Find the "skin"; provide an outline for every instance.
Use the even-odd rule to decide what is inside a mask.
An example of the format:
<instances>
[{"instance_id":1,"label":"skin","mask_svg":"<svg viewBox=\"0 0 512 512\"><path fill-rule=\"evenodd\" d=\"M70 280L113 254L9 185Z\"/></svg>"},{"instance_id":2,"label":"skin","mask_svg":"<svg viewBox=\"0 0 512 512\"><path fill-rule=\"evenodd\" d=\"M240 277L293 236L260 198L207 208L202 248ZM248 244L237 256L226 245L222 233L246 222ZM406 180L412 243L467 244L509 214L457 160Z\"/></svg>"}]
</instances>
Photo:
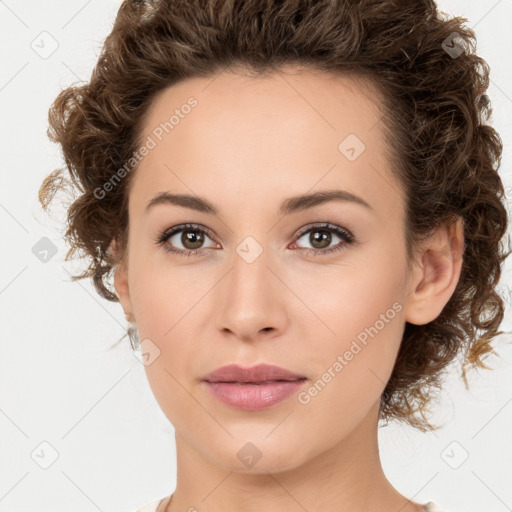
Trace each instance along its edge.
<instances>
[{"instance_id":1,"label":"skin","mask_svg":"<svg viewBox=\"0 0 512 512\"><path fill-rule=\"evenodd\" d=\"M129 195L129 241L125 261L114 271L115 288L127 318L136 323L141 342L149 338L161 355L145 367L149 384L163 412L175 428L177 456L177 484L170 507L167 499L160 509L177 510L298 512L304 510L413 512L423 508L399 493L385 477L378 454L378 402L392 371L406 321L421 325L436 318L452 295L460 275L463 243L462 222L449 229L442 226L422 247L410 272L407 264L403 223L405 196L385 157L387 149L381 131L379 97L369 84L353 78L335 77L305 69L280 68L265 78L254 78L225 71L216 77L188 79L164 90L153 102L143 125L141 141L193 95L199 103L142 161L134 174ZM367 327L371 326L396 303L402 307L368 343L305 405L295 396L262 411L243 411L226 406L211 395L201 379L212 370L229 363L251 365L266 361L308 377L308 390ZM171 254L154 242L161 232L187 222L210 228L214 236L204 235L200 253L189 257ZM350 202L333 201L281 217L279 205L291 196L331 189L345 190L365 200L372 209ZM202 196L218 207L219 216L163 203L145 212L147 202L164 191ZM334 233L323 245L312 238L314 234L297 235L300 228L323 221L348 229L356 239L349 245ZM351 162L337 148L349 133L365 143L365 150ZM250 235L264 251L250 264L235 249ZM249 442L256 446L262 457L249 468L236 455ZM189 252L194 246L181 238L182 232L165 243ZM325 249L345 244L342 251L313 255L306 249ZM111 249L121 257L114 241Z\"/></svg>"}]
</instances>

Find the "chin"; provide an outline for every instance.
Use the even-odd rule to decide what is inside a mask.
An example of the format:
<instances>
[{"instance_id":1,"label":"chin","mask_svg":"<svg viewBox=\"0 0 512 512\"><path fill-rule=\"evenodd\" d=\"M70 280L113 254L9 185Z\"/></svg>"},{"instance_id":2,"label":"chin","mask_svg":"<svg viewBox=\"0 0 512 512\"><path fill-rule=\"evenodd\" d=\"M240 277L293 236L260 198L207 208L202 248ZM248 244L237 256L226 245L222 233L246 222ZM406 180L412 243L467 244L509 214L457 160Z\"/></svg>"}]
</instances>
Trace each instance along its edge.
<instances>
[{"instance_id":1,"label":"chin","mask_svg":"<svg viewBox=\"0 0 512 512\"><path fill-rule=\"evenodd\" d=\"M292 444L284 444L283 439L278 436L271 440L267 437L270 430L266 430L265 434L259 437L246 436L242 438L230 439L229 443L223 444L215 443L216 453L209 453L210 460L215 464L227 470L239 473L250 474L260 474L273 473L291 470L301 465L306 454L301 449L302 443ZM209 443L208 448L213 446Z\"/></svg>"}]
</instances>

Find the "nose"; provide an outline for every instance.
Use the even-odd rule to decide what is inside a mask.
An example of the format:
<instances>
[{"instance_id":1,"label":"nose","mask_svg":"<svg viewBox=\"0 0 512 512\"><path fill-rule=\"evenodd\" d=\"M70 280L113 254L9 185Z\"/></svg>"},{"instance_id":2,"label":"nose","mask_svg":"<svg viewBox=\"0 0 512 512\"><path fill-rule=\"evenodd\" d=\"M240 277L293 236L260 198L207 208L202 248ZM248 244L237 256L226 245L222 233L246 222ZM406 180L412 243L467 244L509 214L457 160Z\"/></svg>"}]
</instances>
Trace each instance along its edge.
<instances>
[{"instance_id":1,"label":"nose","mask_svg":"<svg viewBox=\"0 0 512 512\"><path fill-rule=\"evenodd\" d=\"M225 334L247 341L255 340L262 337L278 336L285 331L289 320L287 313L291 293L279 278L278 265L273 261L269 251L262 250L250 242L239 246L233 258L230 270L217 290L215 299L217 328Z\"/></svg>"}]
</instances>

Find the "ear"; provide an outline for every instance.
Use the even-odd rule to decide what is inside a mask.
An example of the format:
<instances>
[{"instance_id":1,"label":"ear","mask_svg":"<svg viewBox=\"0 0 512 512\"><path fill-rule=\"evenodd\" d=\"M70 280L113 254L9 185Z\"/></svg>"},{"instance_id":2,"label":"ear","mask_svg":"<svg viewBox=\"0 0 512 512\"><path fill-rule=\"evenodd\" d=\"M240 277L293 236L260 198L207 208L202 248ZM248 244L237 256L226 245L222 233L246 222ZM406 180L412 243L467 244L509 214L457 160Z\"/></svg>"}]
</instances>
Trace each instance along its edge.
<instances>
[{"instance_id":1,"label":"ear","mask_svg":"<svg viewBox=\"0 0 512 512\"><path fill-rule=\"evenodd\" d=\"M411 274L410 284L405 307L405 320L412 324L420 325L425 324L437 318L452 295L458 283L462 266L464 247L463 219L458 217L456 223L442 225L422 244Z\"/></svg>"},{"instance_id":2,"label":"ear","mask_svg":"<svg viewBox=\"0 0 512 512\"><path fill-rule=\"evenodd\" d=\"M127 258L121 258L119 245L117 239L114 238L109 247L110 254L119 262L114 269L114 287L120 302L123 308L125 316L128 322L135 323L129 290L128 277L128 273Z\"/></svg>"}]
</instances>

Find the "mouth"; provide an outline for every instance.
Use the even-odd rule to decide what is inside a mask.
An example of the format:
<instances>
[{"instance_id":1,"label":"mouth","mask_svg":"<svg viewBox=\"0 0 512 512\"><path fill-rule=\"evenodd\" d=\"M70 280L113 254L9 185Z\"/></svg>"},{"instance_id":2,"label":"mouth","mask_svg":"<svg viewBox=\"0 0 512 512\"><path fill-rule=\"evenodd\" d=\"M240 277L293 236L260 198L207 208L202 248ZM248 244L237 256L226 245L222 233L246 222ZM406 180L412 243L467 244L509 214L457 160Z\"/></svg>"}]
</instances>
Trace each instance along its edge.
<instances>
[{"instance_id":1,"label":"mouth","mask_svg":"<svg viewBox=\"0 0 512 512\"><path fill-rule=\"evenodd\" d=\"M205 380L205 382L214 383L230 384L253 385L260 385L276 383L285 382L283 383L290 382L296 382L306 380L308 379L304 377L305 378L289 379L277 379L273 380L255 381L256 380L250 381L243 381L227 380L223 381L219 380Z\"/></svg>"},{"instance_id":2,"label":"mouth","mask_svg":"<svg viewBox=\"0 0 512 512\"><path fill-rule=\"evenodd\" d=\"M275 382L291 382L306 379L306 376L299 374L278 366L266 364L260 364L250 367L244 367L237 364L231 364L218 368L203 378L206 382L240 383L261 384Z\"/></svg>"},{"instance_id":3,"label":"mouth","mask_svg":"<svg viewBox=\"0 0 512 512\"><path fill-rule=\"evenodd\" d=\"M236 364L232 364L219 368L207 375L202 379L209 391L219 402L232 408L247 411L256 411L268 408L284 401L300 390L309 379L305 376L275 365L261 364L251 367L243 367Z\"/></svg>"},{"instance_id":4,"label":"mouth","mask_svg":"<svg viewBox=\"0 0 512 512\"><path fill-rule=\"evenodd\" d=\"M213 397L222 404L231 408L246 411L258 411L272 407L283 402L297 393L308 379L302 378L295 380L280 380L256 382L214 382L204 381L204 383Z\"/></svg>"}]
</instances>

